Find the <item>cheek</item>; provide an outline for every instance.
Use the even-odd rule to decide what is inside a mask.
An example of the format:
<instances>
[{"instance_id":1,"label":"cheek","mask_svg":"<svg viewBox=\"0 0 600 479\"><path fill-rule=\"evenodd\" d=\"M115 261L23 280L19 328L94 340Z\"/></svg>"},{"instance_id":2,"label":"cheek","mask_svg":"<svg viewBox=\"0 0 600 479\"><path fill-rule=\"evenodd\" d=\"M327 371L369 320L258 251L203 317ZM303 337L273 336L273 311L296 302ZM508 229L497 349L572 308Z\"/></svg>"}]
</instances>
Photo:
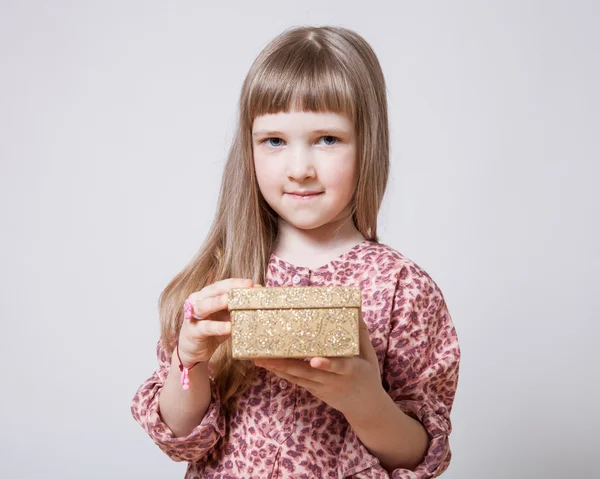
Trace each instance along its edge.
<instances>
[{"instance_id":1,"label":"cheek","mask_svg":"<svg viewBox=\"0 0 600 479\"><path fill-rule=\"evenodd\" d=\"M263 193L263 196L267 196L271 190L278 185L277 179L278 177L278 172L270 165L259 157L255 159L254 164L257 180L260 188Z\"/></svg>"},{"instance_id":2,"label":"cheek","mask_svg":"<svg viewBox=\"0 0 600 479\"><path fill-rule=\"evenodd\" d=\"M346 195L350 195L354 192L356 185L356 172L354 168L342 165L340 167L330 171L328 175L328 179L327 183L330 188L333 188L341 194Z\"/></svg>"},{"instance_id":3,"label":"cheek","mask_svg":"<svg viewBox=\"0 0 600 479\"><path fill-rule=\"evenodd\" d=\"M353 147L349 147L333 157L328 158L328 161L322 164L328 166L326 173L328 184L340 192L344 192L348 195L348 191L354 193L357 176L357 168L356 149Z\"/></svg>"}]
</instances>

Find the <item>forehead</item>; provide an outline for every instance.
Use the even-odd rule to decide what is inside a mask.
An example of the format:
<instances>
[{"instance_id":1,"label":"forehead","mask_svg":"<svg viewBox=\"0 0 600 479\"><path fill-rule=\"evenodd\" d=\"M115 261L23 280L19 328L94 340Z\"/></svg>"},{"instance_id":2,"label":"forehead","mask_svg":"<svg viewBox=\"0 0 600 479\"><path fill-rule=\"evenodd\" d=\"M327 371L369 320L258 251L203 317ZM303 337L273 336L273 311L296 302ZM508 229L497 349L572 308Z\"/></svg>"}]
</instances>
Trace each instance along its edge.
<instances>
[{"instance_id":1,"label":"forehead","mask_svg":"<svg viewBox=\"0 0 600 479\"><path fill-rule=\"evenodd\" d=\"M282 112L258 116L254 119L252 127L253 132L260 130L283 130L291 132L298 131L305 131L327 129L339 129L349 131L353 131L353 124L349 117L344 114L332 112L317 112L292 110L288 112Z\"/></svg>"}]
</instances>

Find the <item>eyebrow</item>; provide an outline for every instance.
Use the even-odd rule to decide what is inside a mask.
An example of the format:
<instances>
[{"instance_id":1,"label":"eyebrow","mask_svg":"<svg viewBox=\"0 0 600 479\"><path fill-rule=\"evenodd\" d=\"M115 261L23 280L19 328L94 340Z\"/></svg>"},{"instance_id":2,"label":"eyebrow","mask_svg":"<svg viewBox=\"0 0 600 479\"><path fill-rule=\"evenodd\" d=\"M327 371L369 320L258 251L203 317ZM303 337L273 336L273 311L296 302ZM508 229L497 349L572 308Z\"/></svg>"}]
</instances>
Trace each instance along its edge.
<instances>
[{"instance_id":1,"label":"eyebrow","mask_svg":"<svg viewBox=\"0 0 600 479\"><path fill-rule=\"evenodd\" d=\"M311 131L310 133L320 134L324 135L329 134L333 134L344 135L350 133L346 129L333 127L331 128L319 129ZM273 137L286 136L283 132L271 130L258 130L253 133L252 137L265 136Z\"/></svg>"}]
</instances>

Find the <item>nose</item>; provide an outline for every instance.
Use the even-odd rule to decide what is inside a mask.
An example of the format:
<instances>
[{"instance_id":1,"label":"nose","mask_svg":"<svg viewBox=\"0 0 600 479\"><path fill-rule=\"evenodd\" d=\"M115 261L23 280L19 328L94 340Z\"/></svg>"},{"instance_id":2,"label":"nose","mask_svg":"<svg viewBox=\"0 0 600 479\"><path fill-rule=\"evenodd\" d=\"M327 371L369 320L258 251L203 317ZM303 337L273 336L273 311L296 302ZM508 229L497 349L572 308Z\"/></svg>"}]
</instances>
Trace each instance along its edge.
<instances>
[{"instance_id":1,"label":"nose","mask_svg":"<svg viewBox=\"0 0 600 479\"><path fill-rule=\"evenodd\" d=\"M289 148L289 156L287 168L287 174L288 178L296 180L302 180L315 177L316 173L311 152L301 147Z\"/></svg>"}]
</instances>

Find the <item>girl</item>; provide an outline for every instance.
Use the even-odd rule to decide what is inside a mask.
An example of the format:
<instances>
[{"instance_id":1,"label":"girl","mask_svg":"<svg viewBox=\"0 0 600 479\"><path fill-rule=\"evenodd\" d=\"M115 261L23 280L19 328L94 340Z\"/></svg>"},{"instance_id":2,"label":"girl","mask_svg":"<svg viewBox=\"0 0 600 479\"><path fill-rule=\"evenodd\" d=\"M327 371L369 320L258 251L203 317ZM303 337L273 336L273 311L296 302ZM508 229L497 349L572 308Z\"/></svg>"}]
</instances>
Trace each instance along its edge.
<instances>
[{"instance_id":1,"label":"girl","mask_svg":"<svg viewBox=\"0 0 600 479\"><path fill-rule=\"evenodd\" d=\"M387 105L384 78L375 54L363 38L348 29L328 27L288 29L268 45L255 60L242 87L239 108L239 123L225 168L216 218L200 251L163 291L160 300L161 338L157 347L159 368L138 390L132 402L132 414L156 443L172 460L189 462L185 478L385 478L430 478L440 475L450 463L450 413L457 385L460 354L456 334L441 290L424 270L394 249L377 241L377 216L388 180L389 156ZM363 300L359 357L241 361L232 359L227 294L231 288L262 286L360 286Z\"/></svg>"}]
</instances>

